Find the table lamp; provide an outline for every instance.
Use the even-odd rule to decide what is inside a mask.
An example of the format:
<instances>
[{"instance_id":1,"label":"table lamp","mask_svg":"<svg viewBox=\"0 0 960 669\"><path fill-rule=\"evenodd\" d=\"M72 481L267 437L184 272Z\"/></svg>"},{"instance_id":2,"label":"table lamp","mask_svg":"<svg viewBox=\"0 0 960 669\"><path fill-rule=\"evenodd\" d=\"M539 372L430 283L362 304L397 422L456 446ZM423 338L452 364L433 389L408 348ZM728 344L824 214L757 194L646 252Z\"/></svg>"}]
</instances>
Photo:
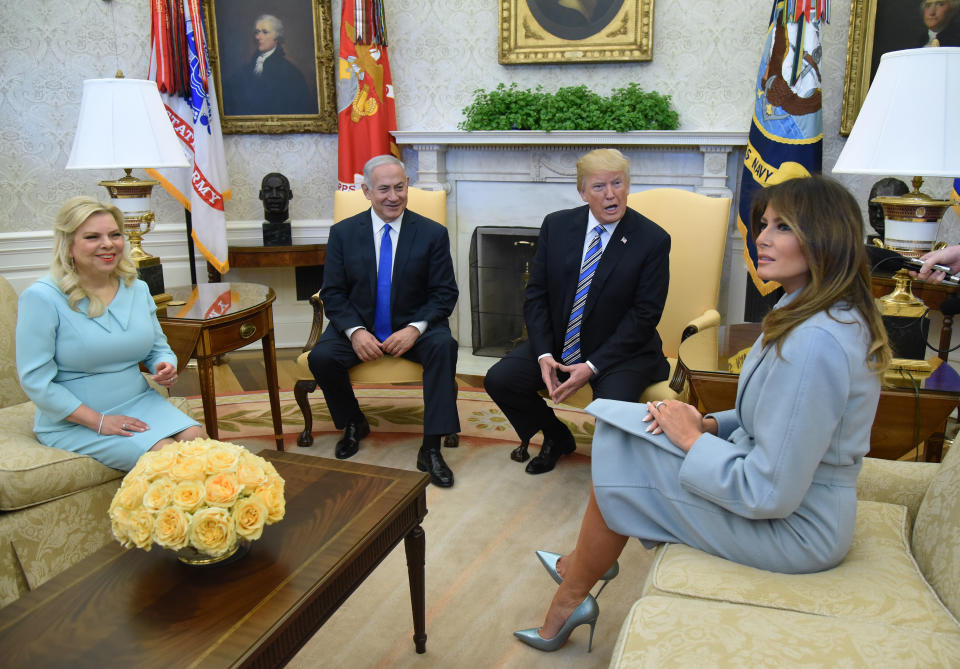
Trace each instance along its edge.
<instances>
[{"instance_id":1,"label":"table lamp","mask_svg":"<svg viewBox=\"0 0 960 669\"><path fill-rule=\"evenodd\" d=\"M871 200L883 206L885 221L884 246L908 257L918 257L934 248L941 218L951 204L951 200L935 199L920 191L924 176L960 177L960 47L939 47L895 51L884 54L850 135L834 167L834 173L854 173L886 176L899 175L913 176L913 190L905 195L878 197ZM923 305L909 291L909 274L903 269L897 273L898 289L882 299L881 307L889 314L907 316L906 311Z\"/></svg>"},{"instance_id":2,"label":"table lamp","mask_svg":"<svg viewBox=\"0 0 960 669\"><path fill-rule=\"evenodd\" d=\"M115 79L93 79L84 81L78 125L66 169L124 169L126 175L113 181L99 181L110 193L111 203L123 212L125 232L131 242L130 257L137 267L139 277L147 283L156 303L161 304L172 299L164 291L161 260L142 249L142 238L152 227L154 216L150 206L150 194L157 181L140 179L131 175L132 168L163 168L190 167L166 112L155 83L147 80L125 79L120 71Z\"/></svg>"},{"instance_id":3,"label":"table lamp","mask_svg":"<svg viewBox=\"0 0 960 669\"><path fill-rule=\"evenodd\" d=\"M960 47L938 47L888 52L882 56L879 67L850 134L834 168L834 173L850 173L886 176L900 175L913 177L913 190L904 196L874 198L884 209L885 219L884 244L908 257L918 257L931 250L936 240L940 219L952 201L935 199L919 191L925 176L956 177L960 175Z\"/></svg>"}]
</instances>

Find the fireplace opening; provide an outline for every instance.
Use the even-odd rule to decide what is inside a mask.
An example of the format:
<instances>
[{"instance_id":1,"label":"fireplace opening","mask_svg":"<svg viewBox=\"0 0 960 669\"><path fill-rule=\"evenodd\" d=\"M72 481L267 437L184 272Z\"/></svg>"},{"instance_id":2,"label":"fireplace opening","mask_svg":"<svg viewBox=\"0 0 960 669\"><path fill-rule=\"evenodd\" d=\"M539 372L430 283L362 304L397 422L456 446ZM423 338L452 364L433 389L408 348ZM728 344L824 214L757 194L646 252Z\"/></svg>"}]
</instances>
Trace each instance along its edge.
<instances>
[{"instance_id":1,"label":"fireplace opening","mask_svg":"<svg viewBox=\"0 0 960 669\"><path fill-rule=\"evenodd\" d=\"M471 239L470 254L470 290L472 329L472 347L475 355L502 357L525 340L527 335L522 312L525 289L533 259L539 230L534 228L488 226L476 228Z\"/></svg>"}]
</instances>

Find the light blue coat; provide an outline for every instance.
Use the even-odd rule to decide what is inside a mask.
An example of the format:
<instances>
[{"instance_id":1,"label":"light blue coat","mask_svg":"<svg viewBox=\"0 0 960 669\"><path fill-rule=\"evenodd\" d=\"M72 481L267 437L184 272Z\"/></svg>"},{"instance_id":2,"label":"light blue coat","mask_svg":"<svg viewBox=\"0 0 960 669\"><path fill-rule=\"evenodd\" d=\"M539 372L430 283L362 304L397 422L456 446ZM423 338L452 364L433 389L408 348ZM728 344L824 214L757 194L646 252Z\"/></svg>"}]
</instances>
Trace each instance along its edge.
<instances>
[{"instance_id":1,"label":"light blue coat","mask_svg":"<svg viewBox=\"0 0 960 669\"><path fill-rule=\"evenodd\" d=\"M844 557L852 541L856 512L856 480L868 445L880 392L880 378L865 364L870 335L858 312L835 305L830 314L816 313L787 336L779 356L775 347L762 347L758 338L745 360L739 379L735 409L714 414L719 426L718 435L702 434L686 455L663 435L646 434L646 406L598 399L586 409L598 418L593 447L593 478L598 505L609 527L622 534L639 537L648 546L658 542L679 542L748 565L779 572L811 572L833 567Z\"/></svg>"}]
</instances>

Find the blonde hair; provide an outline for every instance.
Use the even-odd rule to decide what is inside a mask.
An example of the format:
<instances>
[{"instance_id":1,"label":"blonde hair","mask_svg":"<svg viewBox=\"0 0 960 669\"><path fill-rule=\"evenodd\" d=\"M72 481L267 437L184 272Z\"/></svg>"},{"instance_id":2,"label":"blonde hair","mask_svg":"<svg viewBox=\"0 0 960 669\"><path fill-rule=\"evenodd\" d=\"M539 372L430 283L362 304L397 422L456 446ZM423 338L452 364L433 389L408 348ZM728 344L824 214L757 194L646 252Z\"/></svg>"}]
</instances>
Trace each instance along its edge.
<instances>
[{"instance_id":1,"label":"blonde hair","mask_svg":"<svg viewBox=\"0 0 960 669\"><path fill-rule=\"evenodd\" d=\"M755 238L759 233L760 220L768 206L772 206L796 236L809 267L810 279L793 301L781 308L771 311L762 322L764 346L775 343L779 354L784 339L791 331L815 313L827 310L837 302L846 302L861 313L869 331L870 339L866 362L870 368L879 373L886 369L892 357L885 328L871 292L871 283L863 237L863 224L859 206L851 194L836 181L820 176L789 180L759 191L752 204L751 225Z\"/></svg>"},{"instance_id":2,"label":"blonde hair","mask_svg":"<svg viewBox=\"0 0 960 669\"><path fill-rule=\"evenodd\" d=\"M50 269L51 275L61 289L67 296L71 309L79 311L77 304L85 297L89 299L88 318L94 318L104 313L106 306L100 299L87 293L81 285L71 253L75 232L82 225L92 216L107 213L113 218L119 231L123 232L123 215L119 209L86 196L78 196L69 199L64 203L56 216L54 228L54 254ZM123 251L113 275L129 286L137 277L136 269L129 257L128 245L124 244Z\"/></svg>"},{"instance_id":3,"label":"blonde hair","mask_svg":"<svg viewBox=\"0 0 960 669\"><path fill-rule=\"evenodd\" d=\"M621 172L625 175L626 183L629 187L630 179L629 167L631 162L619 150L606 148L591 151L580 158L577 163L577 191L583 191L584 187L583 183L587 176L602 171Z\"/></svg>"}]
</instances>

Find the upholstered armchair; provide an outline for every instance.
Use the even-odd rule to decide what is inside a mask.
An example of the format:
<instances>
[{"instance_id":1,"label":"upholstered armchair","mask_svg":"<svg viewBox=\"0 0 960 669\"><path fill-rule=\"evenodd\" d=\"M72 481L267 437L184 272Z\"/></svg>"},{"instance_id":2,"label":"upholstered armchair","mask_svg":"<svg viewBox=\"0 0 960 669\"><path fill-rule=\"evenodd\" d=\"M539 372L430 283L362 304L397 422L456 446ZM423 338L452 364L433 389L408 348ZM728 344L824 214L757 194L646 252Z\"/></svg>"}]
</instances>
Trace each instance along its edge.
<instances>
[{"instance_id":1,"label":"upholstered armchair","mask_svg":"<svg viewBox=\"0 0 960 669\"><path fill-rule=\"evenodd\" d=\"M322 332L323 322L323 304L318 292L309 298L314 310L311 331L302 353L297 360L299 380L295 384L293 393L304 418L304 428L297 441L299 446L310 446L313 442L312 430L313 420L308 395L316 390L317 384L309 369L307 357ZM422 382L422 366L406 359L385 356L377 360L361 363L350 370L351 381L354 385L373 384L411 383ZM446 226L446 191L431 191L409 187L407 208ZM334 195L334 223L366 210L371 205L361 190L349 191L337 191ZM444 441L447 446L457 446L457 435L448 435Z\"/></svg>"}]
</instances>

